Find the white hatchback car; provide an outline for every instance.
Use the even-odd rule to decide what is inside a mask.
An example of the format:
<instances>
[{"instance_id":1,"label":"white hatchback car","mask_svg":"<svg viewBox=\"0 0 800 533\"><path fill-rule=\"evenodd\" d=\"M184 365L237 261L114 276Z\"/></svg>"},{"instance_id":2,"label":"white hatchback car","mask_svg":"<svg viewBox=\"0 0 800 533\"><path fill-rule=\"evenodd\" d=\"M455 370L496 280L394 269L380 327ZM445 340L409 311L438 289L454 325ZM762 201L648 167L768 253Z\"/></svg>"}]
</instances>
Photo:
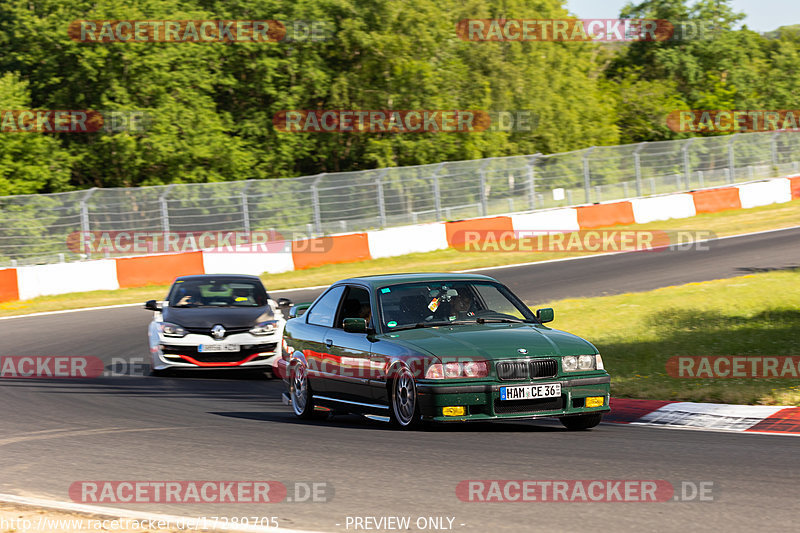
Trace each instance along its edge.
<instances>
[{"instance_id":1,"label":"white hatchback car","mask_svg":"<svg viewBox=\"0 0 800 533\"><path fill-rule=\"evenodd\" d=\"M164 301L149 300L144 307L155 312L148 329L151 358L151 373L156 375L179 369L244 369L256 371L272 371L273 362L281 357L281 344L285 321L280 308L292 305L288 299L271 300L259 277L246 275L193 275L177 277Z\"/></svg>"}]
</instances>

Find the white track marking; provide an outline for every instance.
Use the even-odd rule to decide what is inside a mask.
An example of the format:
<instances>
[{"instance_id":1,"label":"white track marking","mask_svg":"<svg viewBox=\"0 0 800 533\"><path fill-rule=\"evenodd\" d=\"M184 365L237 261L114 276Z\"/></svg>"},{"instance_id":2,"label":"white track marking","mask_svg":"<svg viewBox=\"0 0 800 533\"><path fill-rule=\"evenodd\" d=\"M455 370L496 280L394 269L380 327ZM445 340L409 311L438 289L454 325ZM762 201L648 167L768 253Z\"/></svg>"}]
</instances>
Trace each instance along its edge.
<instances>
[{"instance_id":1,"label":"white track marking","mask_svg":"<svg viewBox=\"0 0 800 533\"><path fill-rule=\"evenodd\" d=\"M623 424L612 422L603 422L600 424L606 426L629 427L637 427L670 430L687 431L710 432L743 435L763 435L794 437L800 437L800 434L794 433L759 431L744 431L727 429L700 427L682 426L672 426L660 424L656 424L633 422Z\"/></svg>"},{"instance_id":2,"label":"white track marking","mask_svg":"<svg viewBox=\"0 0 800 533\"><path fill-rule=\"evenodd\" d=\"M76 430L52 430L45 432L36 432L36 434L26 434L0 439L0 446L22 442L26 442L36 440L44 440L78 436L95 435L149 431L171 431L183 429L196 429L196 426L187 426L183 427L177 426L172 426L168 427L138 428L121 428L117 427Z\"/></svg>"},{"instance_id":3,"label":"white track marking","mask_svg":"<svg viewBox=\"0 0 800 533\"><path fill-rule=\"evenodd\" d=\"M22 315L8 316L0 317L0 320L8 320L18 318L23 318L54 315L61 314L65 314L85 311L89 311L109 309L129 307L142 306L142 303L130 303L126 304L119 304L107 306L90 307L86 308L41 312Z\"/></svg>"}]
</instances>

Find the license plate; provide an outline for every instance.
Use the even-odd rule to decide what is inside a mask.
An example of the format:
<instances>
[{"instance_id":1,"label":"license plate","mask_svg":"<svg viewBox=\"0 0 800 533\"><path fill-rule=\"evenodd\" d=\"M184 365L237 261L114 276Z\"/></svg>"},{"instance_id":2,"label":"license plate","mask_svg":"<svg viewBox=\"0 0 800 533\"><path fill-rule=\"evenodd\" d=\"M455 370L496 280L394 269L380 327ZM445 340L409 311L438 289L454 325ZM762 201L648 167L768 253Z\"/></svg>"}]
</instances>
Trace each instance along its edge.
<instances>
[{"instance_id":1,"label":"license plate","mask_svg":"<svg viewBox=\"0 0 800 533\"><path fill-rule=\"evenodd\" d=\"M543 398L557 397L561 396L561 383L547 383L545 384L539 384L516 386L506 386L500 387L500 399L504 401L507 400L523 400Z\"/></svg>"},{"instance_id":2,"label":"license plate","mask_svg":"<svg viewBox=\"0 0 800 533\"><path fill-rule=\"evenodd\" d=\"M237 344L227 343L222 343L220 344L202 344L198 346L198 352L206 353L213 352L239 352L241 347Z\"/></svg>"}]
</instances>

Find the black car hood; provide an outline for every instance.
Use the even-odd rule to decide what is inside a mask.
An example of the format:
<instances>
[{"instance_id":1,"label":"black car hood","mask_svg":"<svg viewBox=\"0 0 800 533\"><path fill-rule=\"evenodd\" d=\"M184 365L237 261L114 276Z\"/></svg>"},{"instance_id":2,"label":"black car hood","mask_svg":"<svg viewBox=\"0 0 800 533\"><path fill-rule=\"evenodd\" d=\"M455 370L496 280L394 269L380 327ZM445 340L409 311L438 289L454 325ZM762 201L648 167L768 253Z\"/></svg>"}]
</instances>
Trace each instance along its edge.
<instances>
[{"instance_id":1,"label":"black car hood","mask_svg":"<svg viewBox=\"0 0 800 533\"><path fill-rule=\"evenodd\" d=\"M240 328L251 327L258 321L274 319L274 314L269 306L261 307L201 307L185 308L167 307L162 310L163 321L191 328L210 328L218 324L228 328Z\"/></svg>"}]
</instances>

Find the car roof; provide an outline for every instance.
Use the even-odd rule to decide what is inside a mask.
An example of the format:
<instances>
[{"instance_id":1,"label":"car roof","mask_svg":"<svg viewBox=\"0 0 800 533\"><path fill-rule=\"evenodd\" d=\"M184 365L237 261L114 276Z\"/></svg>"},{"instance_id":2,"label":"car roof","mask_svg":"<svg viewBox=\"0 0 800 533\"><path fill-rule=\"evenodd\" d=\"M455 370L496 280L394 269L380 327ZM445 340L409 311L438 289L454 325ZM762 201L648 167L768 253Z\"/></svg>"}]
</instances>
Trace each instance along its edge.
<instances>
[{"instance_id":1,"label":"car roof","mask_svg":"<svg viewBox=\"0 0 800 533\"><path fill-rule=\"evenodd\" d=\"M400 273L396 274L388 274L354 277L338 281L336 284L353 283L358 283L367 285L374 289L385 286L403 283L443 281L487 281L496 282L496 280L488 276L476 274L438 273Z\"/></svg>"},{"instance_id":2,"label":"car roof","mask_svg":"<svg viewBox=\"0 0 800 533\"><path fill-rule=\"evenodd\" d=\"M261 281L259 276L239 274L200 274L198 275L186 275L177 277L175 281L198 281L215 279L220 280L233 280L252 281L256 280Z\"/></svg>"}]
</instances>

